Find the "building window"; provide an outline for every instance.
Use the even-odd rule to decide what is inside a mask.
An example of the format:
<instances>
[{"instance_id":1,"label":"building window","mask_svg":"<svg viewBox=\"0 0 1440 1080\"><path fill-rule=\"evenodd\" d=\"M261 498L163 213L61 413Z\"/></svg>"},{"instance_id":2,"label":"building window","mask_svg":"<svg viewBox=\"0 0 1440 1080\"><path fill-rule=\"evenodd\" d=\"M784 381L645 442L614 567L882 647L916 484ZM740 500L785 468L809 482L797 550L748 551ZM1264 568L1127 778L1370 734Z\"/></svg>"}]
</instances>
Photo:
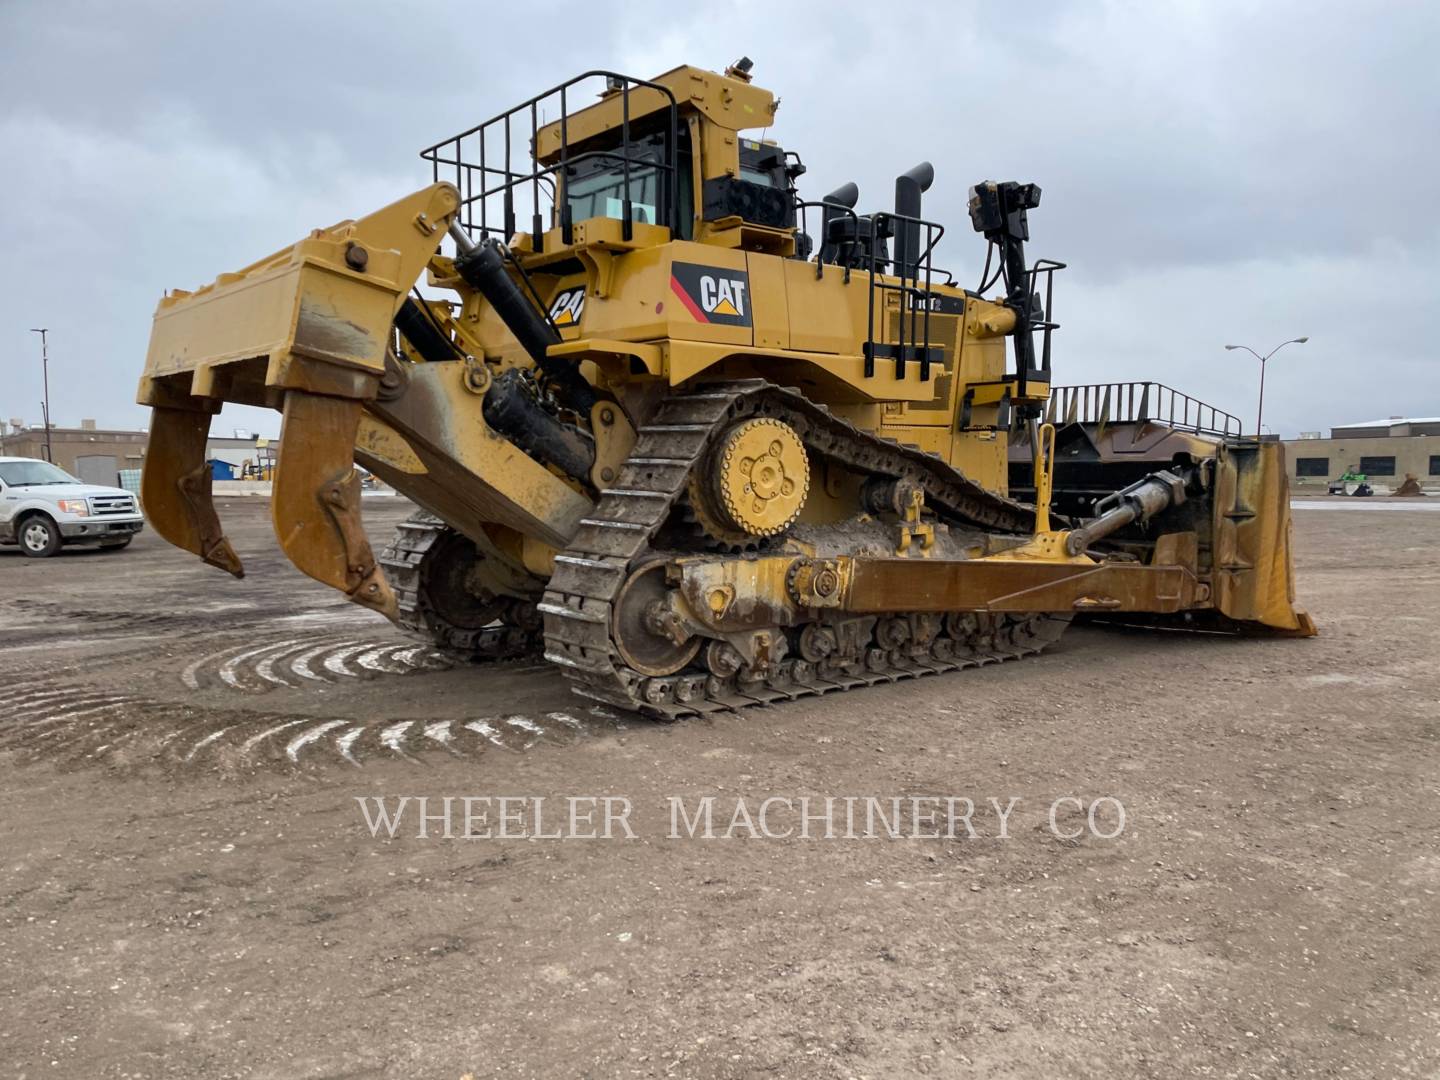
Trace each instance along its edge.
<instances>
[{"instance_id":1,"label":"building window","mask_svg":"<svg viewBox=\"0 0 1440 1080\"><path fill-rule=\"evenodd\" d=\"M1395 476L1395 456L1363 456L1360 461L1360 473L1369 476Z\"/></svg>"},{"instance_id":2,"label":"building window","mask_svg":"<svg viewBox=\"0 0 1440 1080\"><path fill-rule=\"evenodd\" d=\"M1434 476L1440 476L1440 455L1431 455L1429 459L1429 475Z\"/></svg>"},{"instance_id":3,"label":"building window","mask_svg":"<svg viewBox=\"0 0 1440 1080\"><path fill-rule=\"evenodd\" d=\"M1296 477L1326 477L1329 473L1329 457L1298 457L1296 461Z\"/></svg>"}]
</instances>

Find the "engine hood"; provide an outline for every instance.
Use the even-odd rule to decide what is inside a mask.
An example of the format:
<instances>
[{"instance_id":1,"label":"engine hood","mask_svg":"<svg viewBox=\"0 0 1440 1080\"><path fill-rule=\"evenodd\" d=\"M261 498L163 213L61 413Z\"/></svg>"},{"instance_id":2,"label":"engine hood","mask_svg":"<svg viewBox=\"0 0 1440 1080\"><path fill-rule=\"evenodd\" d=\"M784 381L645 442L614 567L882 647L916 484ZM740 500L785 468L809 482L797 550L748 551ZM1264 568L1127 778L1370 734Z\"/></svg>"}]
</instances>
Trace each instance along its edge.
<instances>
[{"instance_id":1,"label":"engine hood","mask_svg":"<svg viewBox=\"0 0 1440 1080\"><path fill-rule=\"evenodd\" d=\"M82 498L112 496L126 496L135 497L134 493L121 488L80 483L68 484L11 485L9 490L19 493L41 497L60 498Z\"/></svg>"}]
</instances>

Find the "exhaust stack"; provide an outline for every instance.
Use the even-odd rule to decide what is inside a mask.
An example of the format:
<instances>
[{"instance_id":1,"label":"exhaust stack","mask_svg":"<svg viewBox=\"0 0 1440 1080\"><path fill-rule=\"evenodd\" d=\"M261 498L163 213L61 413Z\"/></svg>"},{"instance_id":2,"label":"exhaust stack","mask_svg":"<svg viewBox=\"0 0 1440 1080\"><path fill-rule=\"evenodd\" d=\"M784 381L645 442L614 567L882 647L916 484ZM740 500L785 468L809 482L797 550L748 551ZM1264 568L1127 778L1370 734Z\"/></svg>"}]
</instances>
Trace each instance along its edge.
<instances>
[{"instance_id":1,"label":"exhaust stack","mask_svg":"<svg viewBox=\"0 0 1440 1080\"><path fill-rule=\"evenodd\" d=\"M921 255L919 219L922 211L922 195L934 183L934 167L928 162L922 162L896 178L894 211L896 218L894 267L896 275L903 279L917 277Z\"/></svg>"},{"instance_id":2,"label":"exhaust stack","mask_svg":"<svg viewBox=\"0 0 1440 1080\"><path fill-rule=\"evenodd\" d=\"M822 198L823 206L821 236L820 263L833 263L838 262L841 248L840 238L834 234L833 223L849 216L840 210L852 210L858 202L859 194L858 186L853 182L847 182Z\"/></svg>"}]
</instances>

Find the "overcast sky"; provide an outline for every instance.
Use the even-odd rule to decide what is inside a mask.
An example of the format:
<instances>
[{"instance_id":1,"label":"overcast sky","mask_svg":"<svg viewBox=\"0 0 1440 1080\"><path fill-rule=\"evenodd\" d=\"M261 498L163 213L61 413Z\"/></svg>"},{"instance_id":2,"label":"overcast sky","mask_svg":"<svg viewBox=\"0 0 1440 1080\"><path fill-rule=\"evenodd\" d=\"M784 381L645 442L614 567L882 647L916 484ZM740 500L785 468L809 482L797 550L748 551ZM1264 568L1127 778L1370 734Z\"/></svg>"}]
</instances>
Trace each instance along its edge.
<instances>
[{"instance_id":1,"label":"overcast sky","mask_svg":"<svg viewBox=\"0 0 1440 1080\"><path fill-rule=\"evenodd\" d=\"M39 325L50 328L52 421L140 427L147 416L133 401L155 303L166 287L194 287L296 241L310 229L369 212L430 180L416 151L591 66L649 76L683 62L719 70L743 53L755 59L755 79L784 100L771 136L804 157L808 198L855 179L864 210L888 205L895 174L926 158L937 168L925 215L950 225L942 260L968 282L978 276L985 248L963 213L967 186L984 178L1039 182L1044 204L1031 215L1031 254L1069 262L1057 281L1055 366L1060 383L1152 378L1253 420L1258 364L1223 344L1271 345L1307 333L1269 365L1266 424L1284 435L1395 414L1440 414L1440 4L1276 3L768 3L482 4L259 2L233 4L0 0L0 417L40 421ZM230 407L214 426L278 433L278 416Z\"/></svg>"}]
</instances>

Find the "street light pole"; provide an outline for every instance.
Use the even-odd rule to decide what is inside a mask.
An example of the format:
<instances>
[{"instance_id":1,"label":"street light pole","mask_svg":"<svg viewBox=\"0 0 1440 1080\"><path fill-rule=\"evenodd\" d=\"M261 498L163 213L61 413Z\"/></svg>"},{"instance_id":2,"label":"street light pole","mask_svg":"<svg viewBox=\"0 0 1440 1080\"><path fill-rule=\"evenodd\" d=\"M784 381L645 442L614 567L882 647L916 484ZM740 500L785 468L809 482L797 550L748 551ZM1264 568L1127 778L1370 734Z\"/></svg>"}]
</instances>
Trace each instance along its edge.
<instances>
[{"instance_id":1,"label":"street light pole","mask_svg":"<svg viewBox=\"0 0 1440 1080\"><path fill-rule=\"evenodd\" d=\"M1256 439L1258 443L1262 441L1263 424L1263 404L1266 362L1282 348L1286 345L1294 343L1303 344L1308 341L1308 336L1302 336L1281 343L1262 356L1249 347L1242 345L1225 345L1224 348L1228 351L1237 349L1246 351L1259 360L1261 365L1261 370L1257 411Z\"/></svg>"},{"instance_id":2,"label":"street light pole","mask_svg":"<svg viewBox=\"0 0 1440 1080\"><path fill-rule=\"evenodd\" d=\"M46 458L53 464L53 452L51 444L49 403L48 394L48 344L47 340L48 328L32 328L31 332L40 333L42 341L42 356L43 396L42 410L45 435Z\"/></svg>"}]
</instances>

